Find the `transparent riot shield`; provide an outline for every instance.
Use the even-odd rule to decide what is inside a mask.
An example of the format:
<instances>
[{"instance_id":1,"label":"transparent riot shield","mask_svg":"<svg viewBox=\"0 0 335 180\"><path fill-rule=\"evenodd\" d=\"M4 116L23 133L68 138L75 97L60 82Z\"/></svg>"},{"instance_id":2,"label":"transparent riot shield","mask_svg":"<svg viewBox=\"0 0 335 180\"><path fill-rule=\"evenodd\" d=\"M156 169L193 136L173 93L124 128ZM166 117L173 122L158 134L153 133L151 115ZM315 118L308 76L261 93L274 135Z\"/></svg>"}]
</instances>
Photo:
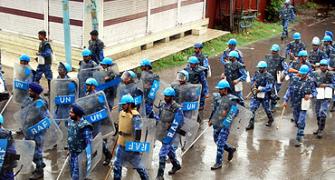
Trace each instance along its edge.
<instances>
[{"instance_id":1,"label":"transparent riot shield","mask_svg":"<svg viewBox=\"0 0 335 180\"><path fill-rule=\"evenodd\" d=\"M84 151L80 154L78 158L79 166L79 179L83 179L87 178L97 165L100 161L102 158L102 151L103 141L101 133L99 133L93 140L91 144L91 146L87 146Z\"/></svg>"},{"instance_id":2,"label":"transparent riot shield","mask_svg":"<svg viewBox=\"0 0 335 180\"><path fill-rule=\"evenodd\" d=\"M143 118L142 121L142 127L141 142L146 143L149 149L145 152L147 153L143 153L141 161L146 169L151 169L152 167L153 153L154 145L156 138L156 121L155 119Z\"/></svg>"},{"instance_id":3,"label":"transparent riot shield","mask_svg":"<svg viewBox=\"0 0 335 180\"><path fill-rule=\"evenodd\" d=\"M234 135L239 136L244 132L245 132L245 128L246 128L249 122L253 115L251 111L240 105L238 105L238 113L236 117L234 119L231 126L230 133Z\"/></svg>"},{"instance_id":4,"label":"transparent riot shield","mask_svg":"<svg viewBox=\"0 0 335 180\"><path fill-rule=\"evenodd\" d=\"M145 117L146 114L144 100L144 95L143 84L141 80L135 80L135 81L129 84L124 84L122 81L119 85L117 91L117 103L120 101L122 96L128 94L129 94L134 98L135 102L135 104L139 113L140 113L142 117ZM121 111L121 106L119 106L118 110Z\"/></svg>"},{"instance_id":5,"label":"transparent riot shield","mask_svg":"<svg viewBox=\"0 0 335 180\"><path fill-rule=\"evenodd\" d=\"M85 113L84 119L85 119L92 124L94 128L93 132L94 136L100 132L102 132L103 135L111 133L115 133L115 129L114 124L111 118L110 111L105 94L103 91L98 91L97 93L93 94L80 98L77 99L76 102L80 107L82 107ZM107 127L103 127L104 124Z\"/></svg>"},{"instance_id":6,"label":"transparent riot shield","mask_svg":"<svg viewBox=\"0 0 335 180\"><path fill-rule=\"evenodd\" d=\"M199 108L201 92L201 85L199 84L184 84L186 85L179 86L179 88L177 91L177 98L178 102L182 105L182 108L184 116L184 121L182 126L181 129L186 132L186 136L181 136L181 146L182 150L186 150L192 143L196 137L199 128L199 124L197 121L199 113Z\"/></svg>"},{"instance_id":7,"label":"transparent riot shield","mask_svg":"<svg viewBox=\"0 0 335 180\"><path fill-rule=\"evenodd\" d=\"M62 140L63 136L62 132L59 127L54 120L49 117L49 112L45 101L41 99L33 101L29 97L24 103L23 108L14 114L14 118L17 122L21 122L24 135L26 139L32 140L35 136L40 135L44 138L43 150L47 150L51 149L58 143Z\"/></svg>"},{"instance_id":8,"label":"transparent riot shield","mask_svg":"<svg viewBox=\"0 0 335 180\"><path fill-rule=\"evenodd\" d=\"M117 88L121 81L121 79L118 75L118 74L104 70L99 70L101 71L95 71L93 74L93 78L94 78L98 81L99 85L99 86L95 89L104 91L107 99L108 100L108 104L110 108L113 108L114 105L117 92ZM113 76L110 76L110 74L113 74ZM110 79L111 78L113 79Z\"/></svg>"},{"instance_id":9,"label":"transparent riot shield","mask_svg":"<svg viewBox=\"0 0 335 180\"><path fill-rule=\"evenodd\" d=\"M13 99L15 103L21 103L29 96L28 92L29 88L29 83L32 82L33 78L32 70L30 66L28 65L23 65L15 63L14 66L13 88Z\"/></svg>"},{"instance_id":10,"label":"transparent riot shield","mask_svg":"<svg viewBox=\"0 0 335 180\"><path fill-rule=\"evenodd\" d=\"M160 81L159 76L151 72L143 71L141 73L141 78L140 78L142 81L143 82L144 96L145 101L148 101L152 103L155 101L156 95L159 89L160 85Z\"/></svg>"},{"instance_id":11,"label":"transparent riot shield","mask_svg":"<svg viewBox=\"0 0 335 180\"><path fill-rule=\"evenodd\" d=\"M51 82L50 99L50 103L49 101L50 107L50 112L53 119L57 121L61 120L65 120L69 118L69 112L71 108L71 106L75 101L78 95L78 87L77 83L73 80L69 79L53 79Z\"/></svg>"},{"instance_id":12,"label":"transparent riot shield","mask_svg":"<svg viewBox=\"0 0 335 180\"><path fill-rule=\"evenodd\" d=\"M99 70L100 68L101 67L96 67L94 68L80 69L80 72L79 70L77 77L78 75L79 85L79 97L81 97L85 96L86 88L85 83L87 79L93 77L93 73Z\"/></svg>"},{"instance_id":13,"label":"transparent riot shield","mask_svg":"<svg viewBox=\"0 0 335 180\"><path fill-rule=\"evenodd\" d=\"M33 169L32 164L35 148L35 142L32 140L15 140L14 143L15 143L16 153L20 155L20 160L19 158L18 163L16 168L14 171L21 169L20 174L29 174L31 173Z\"/></svg>"}]
</instances>

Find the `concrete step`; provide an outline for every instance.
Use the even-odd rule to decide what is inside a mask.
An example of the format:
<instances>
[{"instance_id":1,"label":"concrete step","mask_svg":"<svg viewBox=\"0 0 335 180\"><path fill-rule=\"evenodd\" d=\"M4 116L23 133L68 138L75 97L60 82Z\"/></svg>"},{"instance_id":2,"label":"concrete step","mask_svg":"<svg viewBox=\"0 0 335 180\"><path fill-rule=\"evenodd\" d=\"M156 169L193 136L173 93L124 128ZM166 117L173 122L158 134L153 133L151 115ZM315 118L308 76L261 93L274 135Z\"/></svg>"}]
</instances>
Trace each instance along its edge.
<instances>
[{"instance_id":1,"label":"concrete step","mask_svg":"<svg viewBox=\"0 0 335 180\"><path fill-rule=\"evenodd\" d=\"M9 52L7 53L12 53L18 56L22 54L23 53L25 53L31 56L31 57L35 57L38 50L39 43L40 41L36 38L29 37L15 33L0 31L0 48L3 50ZM66 60L65 59L65 52L64 45L60 43L55 42L51 42L51 45L56 56L56 61L53 63L58 64L58 62ZM79 48L73 47L72 50L72 59L74 67L75 68L77 68L79 62L82 58L81 55L81 51L83 51Z\"/></svg>"}]
</instances>

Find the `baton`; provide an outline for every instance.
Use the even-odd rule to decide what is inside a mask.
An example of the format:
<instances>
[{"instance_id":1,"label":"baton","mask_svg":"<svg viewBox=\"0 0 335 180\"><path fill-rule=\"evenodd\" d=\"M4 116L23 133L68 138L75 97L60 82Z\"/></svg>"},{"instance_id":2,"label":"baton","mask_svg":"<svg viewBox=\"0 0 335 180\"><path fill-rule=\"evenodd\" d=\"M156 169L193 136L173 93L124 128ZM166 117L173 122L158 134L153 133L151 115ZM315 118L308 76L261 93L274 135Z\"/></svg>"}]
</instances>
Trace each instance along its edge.
<instances>
[{"instance_id":1,"label":"baton","mask_svg":"<svg viewBox=\"0 0 335 180\"><path fill-rule=\"evenodd\" d=\"M70 156L68 154L67 157L65 161L59 174L56 179L56 180L60 180L60 178L65 168Z\"/></svg>"},{"instance_id":2,"label":"baton","mask_svg":"<svg viewBox=\"0 0 335 180\"><path fill-rule=\"evenodd\" d=\"M283 107L281 114L280 121L284 120L283 119L286 107ZM278 130L279 128L279 123L278 121L276 129Z\"/></svg>"},{"instance_id":3,"label":"baton","mask_svg":"<svg viewBox=\"0 0 335 180\"><path fill-rule=\"evenodd\" d=\"M200 138L203 134L206 134L204 133L208 130L209 126L207 126L203 131L193 142L194 143L190 143L192 144L181 154L181 156L185 155L188 150L192 148L192 147Z\"/></svg>"}]
</instances>

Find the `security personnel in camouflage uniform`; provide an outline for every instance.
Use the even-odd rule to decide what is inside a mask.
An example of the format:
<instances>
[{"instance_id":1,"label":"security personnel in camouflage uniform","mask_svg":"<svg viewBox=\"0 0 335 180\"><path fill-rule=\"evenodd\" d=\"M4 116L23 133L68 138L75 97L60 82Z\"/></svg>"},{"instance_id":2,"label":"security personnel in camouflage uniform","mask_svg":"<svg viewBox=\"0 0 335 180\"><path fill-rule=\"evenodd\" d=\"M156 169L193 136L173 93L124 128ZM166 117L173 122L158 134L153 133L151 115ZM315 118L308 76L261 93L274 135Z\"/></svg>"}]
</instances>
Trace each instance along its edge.
<instances>
[{"instance_id":1,"label":"security personnel in camouflage uniform","mask_svg":"<svg viewBox=\"0 0 335 180\"><path fill-rule=\"evenodd\" d=\"M237 40L235 39L229 39L228 43L227 41L228 48L225 50L220 58L221 63L224 64L225 64L226 61L229 61L229 53L233 51L236 51L238 54L237 61L243 64L244 64L244 60L242 52L236 48L237 44Z\"/></svg>"},{"instance_id":2,"label":"security personnel in camouflage uniform","mask_svg":"<svg viewBox=\"0 0 335 180\"><path fill-rule=\"evenodd\" d=\"M125 161L132 165L134 169L136 169L140 176L141 180L148 180L149 178L148 174L146 170L141 162L141 154L137 152L129 152L125 150L125 143L128 141L140 141L141 137L141 128L142 124L141 117L138 111L134 109L135 105L133 104L135 103L133 97L128 94L123 96L122 97L119 104L122 106L122 110L119 115L119 127L118 132L119 136L117 141L116 158L114 164L114 180L120 180L122 176L122 167Z\"/></svg>"},{"instance_id":3,"label":"security personnel in camouflage uniform","mask_svg":"<svg viewBox=\"0 0 335 180\"><path fill-rule=\"evenodd\" d=\"M92 78L88 78L85 83L86 85L86 96L93 94L95 94L97 92L96 88L98 85L98 81L97 83L96 79Z\"/></svg>"},{"instance_id":4,"label":"security personnel in camouflage uniform","mask_svg":"<svg viewBox=\"0 0 335 180\"><path fill-rule=\"evenodd\" d=\"M223 159L224 150L228 151L228 161L231 161L233 159L233 155L236 150L237 149L228 144L227 140L230 132L230 128L233 120L236 116L238 112L237 104L236 100L239 99L235 96L229 94L230 86L226 80L222 80L218 82L215 88L218 89L219 93L213 93L213 109L210 117L208 122L209 126L213 125L213 133L214 141L217 146L216 162L211 168L211 170L215 170L221 168Z\"/></svg>"},{"instance_id":5,"label":"security personnel in camouflage uniform","mask_svg":"<svg viewBox=\"0 0 335 180\"><path fill-rule=\"evenodd\" d=\"M107 71L107 75L105 78L105 82L107 83L113 80L119 76L119 74L118 70L114 69L113 66L117 66L118 65L114 64L112 59L107 57L105 57L100 64L103 67L104 71ZM104 91L106 95L107 101L108 99L108 104L110 108L113 108L114 104L114 100L116 96L116 87L109 87L111 88L104 89Z\"/></svg>"},{"instance_id":6,"label":"security personnel in camouflage uniform","mask_svg":"<svg viewBox=\"0 0 335 180\"><path fill-rule=\"evenodd\" d=\"M46 130L43 130L37 134L33 135L30 135L26 133L24 133L26 141L27 140L34 140L36 145L33 160L34 164L35 163L36 167L32 175L29 179L33 180L43 178L44 174L43 168L46 166L43 160L43 151L44 137ZM38 101L44 104L40 106L47 106L47 102L39 95L43 92L43 88L38 84L34 82L33 82L29 84L29 98L28 98L22 103L21 108L22 109L29 106L33 103L37 103ZM48 117L50 112L46 110L43 114L44 117ZM35 122L25 122L28 124L25 126L31 125ZM22 127L25 128L22 130L26 130L29 128Z\"/></svg>"},{"instance_id":7,"label":"security personnel in camouflage uniform","mask_svg":"<svg viewBox=\"0 0 335 180\"><path fill-rule=\"evenodd\" d=\"M70 168L71 176L72 180L79 180L79 165L78 156L84 151L87 146L91 145L92 139L92 131L93 127L92 126L87 120L83 119L84 114L84 110L78 105L77 104L73 104L72 106L69 114L70 118L68 122L68 136L67 140L68 144L68 148L70 157Z\"/></svg>"},{"instance_id":8,"label":"security personnel in camouflage uniform","mask_svg":"<svg viewBox=\"0 0 335 180\"><path fill-rule=\"evenodd\" d=\"M296 74L298 73L301 66L303 65L307 65L309 67L310 73L312 70L312 66L307 60L308 54L306 50L303 50L298 53L298 59L292 62L289 67L288 74L290 77L291 78Z\"/></svg>"},{"instance_id":9,"label":"security personnel in camouflage uniform","mask_svg":"<svg viewBox=\"0 0 335 180\"><path fill-rule=\"evenodd\" d=\"M201 84L202 86L202 90L201 94L200 101L199 111L203 110L205 105L205 98L209 97L208 96L208 83L206 78L206 74L205 72L206 68L197 64L199 64L199 61L197 57L193 56L191 56L188 60L189 66L183 69L186 70L189 74L189 82L192 84Z\"/></svg>"},{"instance_id":10,"label":"security personnel in camouflage uniform","mask_svg":"<svg viewBox=\"0 0 335 180\"><path fill-rule=\"evenodd\" d=\"M328 70L328 60L324 59L320 61L320 71L314 71L317 75L315 80L318 88L322 88L329 87L333 89L334 89L335 85L335 77L333 73L329 71ZM327 113L330 106L331 99L317 99L316 102L315 107L315 111L317 116L318 128L314 133L318 138L322 138L323 134L323 129L324 131L327 115Z\"/></svg>"},{"instance_id":11,"label":"security personnel in camouflage uniform","mask_svg":"<svg viewBox=\"0 0 335 180\"><path fill-rule=\"evenodd\" d=\"M313 68L314 69L315 69L317 64L320 63L321 60L327 58L327 56L324 51L323 52L320 48L320 39L318 37L314 37L312 40L312 50L310 50L308 58L308 61L312 64Z\"/></svg>"},{"instance_id":12,"label":"security personnel in camouflage uniform","mask_svg":"<svg viewBox=\"0 0 335 180\"><path fill-rule=\"evenodd\" d=\"M240 103L243 107L244 105L244 101L242 91L236 91L235 89L235 85L241 82L242 82L246 81L247 77L247 72L246 74L245 66L236 60L239 58L239 55L237 51L231 51L229 54L229 60L225 60L221 62L224 64L224 74L222 75L223 79L226 79L229 83L232 90L232 94L240 98Z\"/></svg>"},{"instance_id":13,"label":"security personnel in camouflage uniform","mask_svg":"<svg viewBox=\"0 0 335 180\"><path fill-rule=\"evenodd\" d=\"M160 78L158 74L153 73L152 69L152 65L149 59L142 59L140 63L141 71L142 69L141 75L141 79L144 85L144 90L145 108L147 117L152 118L154 117L153 104L155 100L157 91L158 91L159 87L159 82ZM153 84L156 83L158 84Z\"/></svg>"},{"instance_id":14,"label":"security personnel in camouflage uniform","mask_svg":"<svg viewBox=\"0 0 335 180\"><path fill-rule=\"evenodd\" d=\"M271 103L271 109L272 111L275 107L279 98L278 95L281 88L281 83L278 82L277 79L280 78L280 82L282 82L284 78L287 73L288 67L287 63L285 62L285 58L279 55L280 47L278 44L273 44L271 48L271 55L267 55L265 58L265 60L267 64L267 71L271 74L274 79L274 85L270 99ZM282 72L282 77L276 77L278 76L278 72Z\"/></svg>"},{"instance_id":15,"label":"security personnel in camouflage uniform","mask_svg":"<svg viewBox=\"0 0 335 180\"><path fill-rule=\"evenodd\" d=\"M283 98L284 100L284 107L287 108L289 99L291 103L291 107L293 108L293 116L296 124L298 128L297 133L295 147L300 147L301 146L304 134L305 124L307 114L307 110L301 110L302 99L309 100L317 95L315 85L313 81L309 76L310 68L306 65L302 65L299 70L298 75L293 77L285 94Z\"/></svg>"},{"instance_id":16,"label":"security personnel in camouflage uniform","mask_svg":"<svg viewBox=\"0 0 335 180\"><path fill-rule=\"evenodd\" d=\"M248 127L246 127L246 130L250 130L254 128L255 114L260 105L261 103L266 113L268 118L268 123L267 121L266 126L271 127L272 124L274 120L270 107L270 97L273 86L274 80L272 75L268 72L266 70L268 67L266 62L264 61L260 61L257 66L259 69L252 78L251 80L251 84L253 97L251 98L250 105L250 110L252 111L253 115L253 116L250 120ZM263 97L261 93L265 95Z\"/></svg>"},{"instance_id":17,"label":"security personnel in camouflage uniform","mask_svg":"<svg viewBox=\"0 0 335 180\"><path fill-rule=\"evenodd\" d=\"M210 69L208 60L208 56L202 53L203 45L202 43L197 43L195 44L194 45L194 53L195 54L191 55L197 57L199 61L199 65L204 67L206 68L205 73L206 71L206 77L208 76L208 72Z\"/></svg>"},{"instance_id":18,"label":"security personnel in camouflage uniform","mask_svg":"<svg viewBox=\"0 0 335 180\"><path fill-rule=\"evenodd\" d=\"M89 45L88 49L92 52L92 60L96 62L98 64L103 60L104 56L103 50L105 46L104 47L104 43L98 38L98 34L99 35L97 30L94 30L90 32L91 38L88 43Z\"/></svg>"},{"instance_id":19,"label":"security personnel in camouflage uniform","mask_svg":"<svg viewBox=\"0 0 335 180\"><path fill-rule=\"evenodd\" d=\"M82 69L93 68L97 66L97 64L92 58L92 52L88 49L84 49L82 52L82 54L83 60L79 62L80 69Z\"/></svg>"},{"instance_id":20,"label":"security personnel in camouflage uniform","mask_svg":"<svg viewBox=\"0 0 335 180\"><path fill-rule=\"evenodd\" d=\"M327 57L328 58L329 58L331 54L335 54L335 49L332 45L332 41L333 41L331 37L331 36L326 35L325 37L324 35L323 42L324 42L323 45L323 51L326 53Z\"/></svg>"},{"instance_id":21,"label":"security personnel in camouflage uniform","mask_svg":"<svg viewBox=\"0 0 335 180\"><path fill-rule=\"evenodd\" d=\"M159 166L157 175L156 180L164 180L164 173L166 162L166 157L168 156L173 166L171 171L167 172L171 175L174 174L181 169L180 163L176 157L176 151L178 147L179 139L179 133L183 134L180 129L183 123L184 119L182 110L180 105L173 100L176 95L174 88L168 87L163 92L164 97L164 101L159 106L159 123L158 134L159 132L158 139L162 142L162 146L159 153Z\"/></svg>"},{"instance_id":22,"label":"security personnel in camouflage uniform","mask_svg":"<svg viewBox=\"0 0 335 180\"><path fill-rule=\"evenodd\" d=\"M290 1L288 0L286 0L284 5L282 9L281 10L280 9L279 16L282 21L283 31L281 37L281 39L288 37L288 30L289 22L291 22L295 19L295 15L296 16L294 11L293 6L290 5Z\"/></svg>"},{"instance_id":23,"label":"security personnel in camouflage uniform","mask_svg":"<svg viewBox=\"0 0 335 180\"><path fill-rule=\"evenodd\" d=\"M286 53L286 57L289 56L290 60L294 60L295 58L296 57L297 57L299 52L306 49L306 48L305 44L301 41L301 34L298 32L297 32L293 34L293 37L294 41L291 41L288 45L287 43Z\"/></svg>"},{"instance_id":24,"label":"security personnel in camouflage uniform","mask_svg":"<svg viewBox=\"0 0 335 180\"><path fill-rule=\"evenodd\" d=\"M6 139L7 141L7 146L5 150L4 149L5 153L2 166L0 166L0 180L14 180L14 174L13 170L17 165L17 160L19 160L20 156L16 154L16 150L14 142L11 131L4 129L2 125L4 124L4 119L2 115L0 113L0 139Z\"/></svg>"},{"instance_id":25,"label":"security personnel in camouflage uniform","mask_svg":"<svg viewBox=\"0 0 335 180\"><path fill-rule=\"evenodd\" d=\"M36 74L33 81L39 83L40 79L41 79L43 74L44 74L48 81L48 93L50 90L50 83L52 79L52 72L51 68L52 62L52 54L53 52L50 44L46 37L46 31L42 31L44 30L38 32L38 37L41 42L40 41L39 49L37 54L38 56L42 56L44 59L44 64L40 64L38 65L36 70Z\"/></svg>"},{"instance_id":26,"label":"security personnel in camouflage uniform","mask_svg":"<svg viewBox=\"0 0 335 180\"><path fill-rule=\"evenodd\" d=\"M58 79L70 79L70 76L69 78L68 73L72 71L72 69L70 65L68 63L64 63L60 62L58 66L58 74L59 74L57 78Z\"/></svg>"}]
</instances>

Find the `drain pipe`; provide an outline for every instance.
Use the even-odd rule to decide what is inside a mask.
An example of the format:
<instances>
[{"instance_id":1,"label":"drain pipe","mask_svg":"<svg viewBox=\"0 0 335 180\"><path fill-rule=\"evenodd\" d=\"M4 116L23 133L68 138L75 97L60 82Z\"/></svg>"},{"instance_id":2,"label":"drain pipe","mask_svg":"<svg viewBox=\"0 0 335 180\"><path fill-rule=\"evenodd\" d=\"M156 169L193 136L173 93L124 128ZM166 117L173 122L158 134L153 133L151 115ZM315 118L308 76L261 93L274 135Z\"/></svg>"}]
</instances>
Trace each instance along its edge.
<instances>
[{"instance_id":1,"label":"drain pipe","mask_svg":"<svg viewBox=\"0 0 335 180\"><path fill-rule=\"evenodd\" d=\"M72 68L71 55L71 43L70 26L69 8L69 0L62 0L63 4L63 18L64 36L64 41L65 53L66 61Z\"/></svg>"}]
</instances>

